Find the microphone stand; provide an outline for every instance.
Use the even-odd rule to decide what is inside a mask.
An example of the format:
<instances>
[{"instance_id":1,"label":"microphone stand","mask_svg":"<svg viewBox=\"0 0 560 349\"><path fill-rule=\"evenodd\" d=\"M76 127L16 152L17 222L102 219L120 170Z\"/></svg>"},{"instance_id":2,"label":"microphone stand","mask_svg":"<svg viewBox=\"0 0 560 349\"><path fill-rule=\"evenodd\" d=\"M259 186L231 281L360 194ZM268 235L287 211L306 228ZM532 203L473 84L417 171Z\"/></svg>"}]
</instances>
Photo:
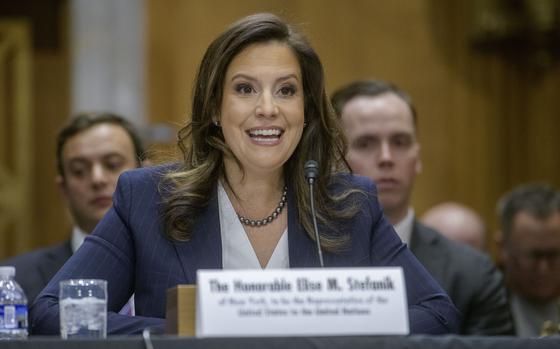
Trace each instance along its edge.
<instances>
[{"instance_id":1,"label":"microphone stand","mask_svg":"<svg viewBox=\"0 0 560 349\"><path fill-rule=\"evenodd\" d=\"M305 165L305 175L307 180L309 184L310 196L310 200L313 224L319 260L321 268L325 267L324 266L322 251L320 243L320 237L319 235L314 204L314 185L315 179L318 175L318 164L313 160L308 160Z\"/></svg>"}]
</instances>

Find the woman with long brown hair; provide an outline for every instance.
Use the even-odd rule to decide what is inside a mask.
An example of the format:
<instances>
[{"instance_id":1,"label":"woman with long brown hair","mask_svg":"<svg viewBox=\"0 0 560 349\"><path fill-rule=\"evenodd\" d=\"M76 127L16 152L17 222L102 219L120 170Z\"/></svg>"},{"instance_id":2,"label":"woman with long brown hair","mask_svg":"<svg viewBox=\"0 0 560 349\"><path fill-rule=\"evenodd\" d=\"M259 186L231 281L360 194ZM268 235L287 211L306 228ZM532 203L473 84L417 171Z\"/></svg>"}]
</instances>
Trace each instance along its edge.
<instances>
[{"instance_id":1,"label":"woman with long brown hair","mask_svg":"<svg viewBox=\"0 0 560 349\"><path fill-rule=\"evenodd\" d=\"M401 242L383 216L372 181L350 175L344 159L346 145L325 92L323 68L317 54L300 34L279 18L270 14L257 14L237 21L209 46L199 68L194 87L191 118L179 134L179 144L184 160L177 164L128 172L121 176L112 208L81 248L54 278L31 308L32 332L43 334L58 334L58 281L70 278L95 278L108 280L108 333L135 333L148 326L163 326L165 311L165 290L180 284L194 284L197 269L238 269L315 267L319 265L314 235L308 187L304 174L304 165L310 158L318 162L318 177L314 203L320 228L320 244L325 253L325 266L402 266L406 278L411 333L444 333L457 331L458 313L446 295ZM137 317L125 317L116 313L134 292Z\"/></svg>"}]
</instances>

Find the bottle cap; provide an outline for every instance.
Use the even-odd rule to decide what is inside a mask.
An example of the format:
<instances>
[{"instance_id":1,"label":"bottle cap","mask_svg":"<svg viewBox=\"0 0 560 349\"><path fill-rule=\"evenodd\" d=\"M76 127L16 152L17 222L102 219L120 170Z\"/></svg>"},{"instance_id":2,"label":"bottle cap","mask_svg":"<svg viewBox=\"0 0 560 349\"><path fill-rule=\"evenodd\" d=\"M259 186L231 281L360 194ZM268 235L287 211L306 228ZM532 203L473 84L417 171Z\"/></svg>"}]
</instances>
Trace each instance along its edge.
<instances>
[{"instance_id":1,"label":"bottle cap","mask_svg":"<svg viewBox=\"0 0 560 349\"><path fill-rule=\"evenodd\" d=\"M7 276L15 276L15 267L13 266L3 266L1 267L0 268L0 275Z\"/></svg>"}]
</instances>

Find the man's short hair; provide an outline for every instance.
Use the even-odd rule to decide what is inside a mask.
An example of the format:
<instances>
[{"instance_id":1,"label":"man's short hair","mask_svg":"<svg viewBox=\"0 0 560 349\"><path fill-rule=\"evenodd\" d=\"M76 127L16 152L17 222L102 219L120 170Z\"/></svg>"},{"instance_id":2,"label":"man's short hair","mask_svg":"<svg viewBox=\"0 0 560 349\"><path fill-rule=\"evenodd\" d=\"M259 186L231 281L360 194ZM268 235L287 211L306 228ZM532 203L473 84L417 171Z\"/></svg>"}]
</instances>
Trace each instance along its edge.
<instances>
[{"instance_id":1,"label":"man's short hair","mask_svg":"<svg viewBox=\"0 0 560 349\"><path fill-rule=\"evenodd\" d=\"M64 177L64 166L62 156L63 149L68 139L94 126L102 124L111 124L119 126L128 134L133 144L136 157L137 165L140 166L144 158L144 148L140 137L133 124L123 117L112 113L104 112L98 113L92 112L75 115L66 125L62 127L57 136L56 157L58 174Z\"/></svg>"},{"instance_id":2,"label":"man's short hair","mask_svg":"<svg viewBox=\"0 0 560 349\"><path fill-rule=\"evenodd\" d=\"M394 84L380 80L359 80L344 86L333 93L331 101L338 116L341 117L344 106L353 98L363 96L375 97L385 93L393 93L406 102L412 114L414 127L416 128L417 124L417 112L410 96Z\"/></svg>"},{"instance_id":3,"label":"man's short hair","mask_svg":"<svg viewBox=\"0 0 560 349\"><path fill-rule=\"evenodd\" d=\"M545 219L556 212L560 212L560 193L548 184L527 184L516 188L502 196L498 203L498 213L500 217L502 231L506 240L509 235L513 227L513 222L518 212L526 212L540 219Z\"/></svg>"}]
</instances>

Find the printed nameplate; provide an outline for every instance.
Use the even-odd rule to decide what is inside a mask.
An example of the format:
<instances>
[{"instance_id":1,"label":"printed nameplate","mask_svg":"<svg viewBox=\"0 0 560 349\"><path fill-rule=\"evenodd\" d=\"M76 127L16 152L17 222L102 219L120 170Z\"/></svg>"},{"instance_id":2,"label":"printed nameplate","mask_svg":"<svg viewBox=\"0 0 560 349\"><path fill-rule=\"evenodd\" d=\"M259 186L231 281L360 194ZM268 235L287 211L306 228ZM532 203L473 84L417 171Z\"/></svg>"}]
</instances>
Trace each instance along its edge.
<instances>
[{"instance_id":1,"label":"printed nameplate","mask_svg":"<svg viewBox=\"0 0 560 349\"><path fill-rule=\"evenodd\" d=\"M365 335L378 334L405 335L409 333L407 302L403 273L400 267L388 268L344 268L253 270L199 270L197 276L197 292L196 335L200 337L303 336Z\"/></svg>"}]
</instances>

